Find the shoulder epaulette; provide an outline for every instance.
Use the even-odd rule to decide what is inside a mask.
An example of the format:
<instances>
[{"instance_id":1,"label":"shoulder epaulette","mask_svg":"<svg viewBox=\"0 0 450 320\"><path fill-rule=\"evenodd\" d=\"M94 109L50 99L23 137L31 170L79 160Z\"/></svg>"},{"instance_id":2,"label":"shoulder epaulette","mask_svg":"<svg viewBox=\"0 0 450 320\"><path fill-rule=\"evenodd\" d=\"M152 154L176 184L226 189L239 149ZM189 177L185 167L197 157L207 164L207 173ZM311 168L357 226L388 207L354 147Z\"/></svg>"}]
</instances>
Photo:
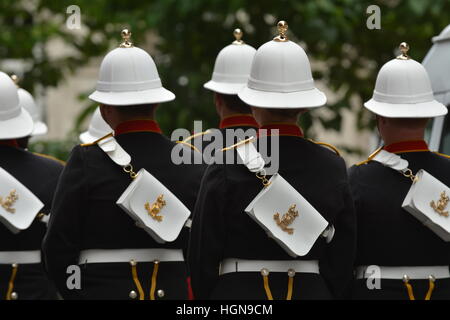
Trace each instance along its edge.
<instances>
[{"instance_id":1,"label":"shoulder epaulette","mask_svg":"<svg viewBox=\"0 0 450 320\"><path fill-rule=\"evenodd\" d=\"M222 152L230 150L237 148L237 147L247 143L252 142L255 138L253 137L251 137L245 140L240 141L237 143L230 146L226 147L220 150L222 151Z\"/></svg>"},{"instance_id":2,"label":"shoulder epaulette","mask_svg":"<svg viewBox=\"0 0 450 320\"><path fill-rule=\"evenodd\" d=\"M374 151L371 155L369 155L368 159L365 160L356 164L356 166L360 166L365 164L369 162L381 151L383 147L380 147Z\"/></svg>"},{"instance_id":3,"label":"shoulder epaulette","mask_svg":"<svg viewBox=\"0 0 450 320\"><path fill-rule=\"evenodd\" d=\"M183 141L176 141L177 144L181 144L185 145L189 147L195 151L200 152L195 146L187 142L186 143L183 139Z\"/></svg>"},{"instance_id":4,"label":"shoulder epaulette","mask_svg":"<svg viewBox=\"0 0 450 320\"><path fill-rule=\"evenodd\" d=\"M436 152L432 152L440 156L450 159L450 156L442 153Z\"/></svg>"},{"instance_id":5,"label":"shoulder epaulette","mask_svg":"<svg viewBox=\"0 0 450 320\"><path fill-rule=\"evenodd\" d=\"M323 142L315 141L311 139L307 139L313 143L326 147L327 147L333 151L339 156L341 156L339 150L334 146L330 144Z\"/></svg>"},{"instance_id":6,"label":"shoulder epaulette","mask_svg":"<svg viewBox=\"0 0 450 320\"><path fill-rule=\"evenodd\" d=\"M109 137L112 137L113 135L112 131L111 133L108 134L103 137L100 138L90 143L79 144L81 145L79 146L85 147L95 145L99 142Z\"/></svg>"},{"instance_id":7,"label":"shoulder epaulette","mask_svg":"<svg viewBox=\"0 0 450 320\"><path fill-rule=\"evenodd\" d=\"M49 155L33 152L33 154L34 154L41 157L55 161L63 165L64 167L66 164L66 162L55 157Z\"/></svg>"}]
</instances>

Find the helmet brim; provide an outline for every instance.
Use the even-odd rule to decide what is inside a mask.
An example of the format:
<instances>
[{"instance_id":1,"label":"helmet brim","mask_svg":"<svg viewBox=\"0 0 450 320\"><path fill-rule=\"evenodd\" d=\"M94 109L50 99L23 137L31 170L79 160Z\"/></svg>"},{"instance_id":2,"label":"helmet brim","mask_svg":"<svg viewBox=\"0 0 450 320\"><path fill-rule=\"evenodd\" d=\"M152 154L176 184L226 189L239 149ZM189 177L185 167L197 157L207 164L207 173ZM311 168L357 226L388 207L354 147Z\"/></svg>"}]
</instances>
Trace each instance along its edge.
<instances>
[{"instance_id":1,"label":"helmet brim","mask_svg":"<svg viewBox=\"0 0 450 320\"><path fill-rule=\"evenodd\" d=\"M367 109L376 114L388 118L431 118L441 116L447 114L448 111L446 107L438 101L434 100L427 102L418 103L402 104L397 104L382 102L377 101L372 98L372 99L364 103L364 105Z\"/></svg>"},{"instance_id":2,"label":"helmet brim","mask_svg":"<svg viewBox=\"0 0 450 320\"><path fill-rule=\"evenodd\" d=\"M33 131L34 125L32 118L28 112L22 107L19 115L13 118L6 120L0 120L0 139L3 140L10 139L14 139L26 137L31 135Z\"/></svg>"},{"instance_id":3,"label":"helmet brim","mask_svg":"<svg viewBox=\"0 0 450 320\"><path fill-rule=\"evenodd\" d=\"M211 80L204 84L204 88L218 93L232 95L236 95L241 91L243 87L245 87L246 83L231 83L217 82L213 80Z\"/></svg>"},{"instance_id":4,"label":"helmet brim","mask_svg":"<svg viewBox=\"0 0 450 320\"><path fill-rule=\"evenodd\" d=\"M250 88L246 86L240 91L238 95L240 99L250 106L263 108L284 109L311 108L323 107L327 101L325 94L316 88L301 91L291 92L273 92L257 90Z\"/></svg>"},{"instance_id":5,"label":"helmet brim","mask_svg":"<svg viewBox=\"0 0 450 320\"><path fill-rule=\"evenodd\" d=\"M152 89L140 91L112 92L96 91L89 96L90 99L98 103L107 105L116 106L136 105L147 104L162 103L171 101L175 99L175 95L170 91L162 87L160 88Z\"/></svg>"}]
</instances>

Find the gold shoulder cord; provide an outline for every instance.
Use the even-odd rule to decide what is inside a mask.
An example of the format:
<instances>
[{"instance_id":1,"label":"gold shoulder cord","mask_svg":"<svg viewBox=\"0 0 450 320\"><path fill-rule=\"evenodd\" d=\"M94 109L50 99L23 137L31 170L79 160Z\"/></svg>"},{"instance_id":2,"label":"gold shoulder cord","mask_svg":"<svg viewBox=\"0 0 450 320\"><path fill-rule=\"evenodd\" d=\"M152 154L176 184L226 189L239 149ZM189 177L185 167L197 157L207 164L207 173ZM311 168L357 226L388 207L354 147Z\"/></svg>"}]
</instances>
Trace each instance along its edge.
<instances>
[{"instance_id":1,"label":"gold shoulder cord","mask_svg":"<svg viewBox=\"0 0 450 320\"><path fill-rule=\"evenodd\" d=\"M55 157L48 155L35 152L32 153L34 154L41 157L55 161L59 163L64 166L66 165L66 162Z\"/></svg>"},{"instance_id":2,"label":"gold shoulder cord","mask_svg":"<svg viewBox=\"0 0 450 320\"><path fill-rule=\"evenodd\" d=\"M450 159L450 156L442 153L437 152L433 152L436 154L445 158Z\"/></svg>"},{"instance_id":3,"label":"gold shoulder cord","mask_svg":"<svg viewBox=\"0 0 450 320\"><path fill-rule=\"evenodd\" d=\"M401 172L403 176L404 176L411 179L412 182L414 183L418 181L418 179L413 173L411 169L408 168ZM356 166L359 166L367 163L371 161L383 148L384 147L380 147L372 153L368 158L368 159L356 164Z\"/></svg>"},{"instance_id":4,"label":"gold shoulder cord","mask_svg":"<svg viewBox=\"0 0 450 320\"><path fill-rule=\"evenodd\" d=\"M109 137L112 137L113 136L113 132L110 133L90 143L81 144L80 146L85 147L94 145L99 144L97 143Z\"/></svg>"},{"instance_id":5,"label":"gold shoulder cord","mask_svg":"<svg viewBox=\"0 0 450 320\"><path fill-rule=\"evenodd\" d=\"M379 147L379 148L375 150L372 154L369 155L368 159L365 160L356 164L356 166L359 166L365 164L369 162L381 151L383 147Z\"/></svg>"},{"instance_id":6,"label":"gold shoulder cord","mask_svg":"<svg viewBox=\"0 0 450 320\"><path fill-rule=\"evenodd\" d=\"M339 150L334 146L330 144L323 142L316 141L312 139L307 139L310 141L316 144L327 147L333 151L339 156L341 156Z\"/></svg>"},{"instance_id":7,"label":"gold shoulder cord","mask_svg":"<svg viewBox=\"0 0 450 320\"><path fill-rule=\"evenodd\" d=\"M187 146L200 153L200 151L193 145L187 142L199 136L202 136L210 133L211 132L209 129L203 132L197 133L188 137L181 141L176 141L177 144L183 144Z\"/></svg>"},{"instance_id":8,"label":"gold shoulder cord","mask_svg":"<svg viewBox=\"0 0 450 320\"><path fill-rule=\"evenodd\" d=\"M128 173L132 179L135 179L137 177L137 173L133 171L135 170L131 164L127 164L129 165L123 166L123 168L124 172ZM100 138L93 142L84 144L81 144L82 147L85 147L95 145L99 142L109 137L113 137L113 133L112 132Z\"/></svg>"},{"instance_id":9,"label":"gold shoulder cord","mask_svg":"<svg viewBox=\"0 0 450 320\"><path fill-rule=\"evenodd\" d=\"M184 141L176 141L177 144L181 144L185 145L189 147L193 150L199 152L201 152L197 149L199 148L197 148L193 145Z\"/></svg>"}]
</instances>

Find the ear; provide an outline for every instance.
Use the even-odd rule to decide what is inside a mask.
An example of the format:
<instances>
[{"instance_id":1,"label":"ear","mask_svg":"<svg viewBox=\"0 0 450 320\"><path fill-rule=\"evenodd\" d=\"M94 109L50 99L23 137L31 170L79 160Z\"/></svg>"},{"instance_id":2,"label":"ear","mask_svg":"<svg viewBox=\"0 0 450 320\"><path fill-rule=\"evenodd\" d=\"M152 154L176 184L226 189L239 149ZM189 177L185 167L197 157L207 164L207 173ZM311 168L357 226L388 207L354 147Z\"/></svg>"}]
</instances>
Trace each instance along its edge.
<instances>
[{"instance_id":1,"label":"ear","mask_svg":"<svg viewBox=\"0 0 450 320\"><path fill-rule=\"evenodd\" d=\"M216 111L220 118L221 116L222 118L222 114L223 100L219 93L214 92L214 102L216 109Z\"/></svg>"},{"instance_id":2,"label":"ear","mask_svg":"<svg viewBox=\"0 0 450 320\"><path fill-rule=\"evenodd\" d=\"M100 103L99 107L101 115L105 122L107 122L111 127L111 121L113 117L112 113L113 113L112 107L107 105L101 104Z\"/></svg>"},{"instance_id":3,"label":"ear","mask_svg":"<svg viewBox=\"0 0 450 320\"><path fill-rule=\"evenodd\" d=\"M108 106L101 104L100 103L99 108L100 112L103 119L106 121L108 109Z\"/></svg>"},{"instance_id":4,"label":"ear","mask_svg":"<svg viewBox=\"0 0 450 320\"><path fill-rule=\"evenodd\" d=\"M258 108L256 108L252 106L250 106L252 114L254 118L258 123L259 124L261 125L261 113L264 112L264 109Z\"/></svg>"},{"instance_id":5,"label":"ear","mask_svg":"<svg viewBox=\"0 0 450 320\"><path fill-rule=\"evenodd\" d=\"M220 94L219 94L215 92L214 95L214 101L216 105L216 106L221 107L223 104L223 100Z\"/></svg>"}]
</instances>

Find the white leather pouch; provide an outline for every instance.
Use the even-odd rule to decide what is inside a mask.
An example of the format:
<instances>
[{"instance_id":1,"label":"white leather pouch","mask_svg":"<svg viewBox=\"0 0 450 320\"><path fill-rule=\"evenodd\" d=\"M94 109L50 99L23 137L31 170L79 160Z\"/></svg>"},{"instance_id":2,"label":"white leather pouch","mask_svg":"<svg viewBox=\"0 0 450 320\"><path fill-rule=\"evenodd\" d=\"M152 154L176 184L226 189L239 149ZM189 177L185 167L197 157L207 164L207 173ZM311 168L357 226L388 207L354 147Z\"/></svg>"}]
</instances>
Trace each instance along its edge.
<instances>
[{"instance_id":1,"label":"white leather pouch","mask_svg":"<svg viewBox=\"0 0 450 320\"><path fill-rule=\"evenodd\" d=\"M279 174L274 174L269 181L271 183L261 191L247 207L245 210L259 225L265 229L269 236L276 240L292 257L303 256L309 252L316 241L320 237L329 224L314 207L295 189Z\"/></svg>"},{"instance_id":2,"label":"white leather pouch","mask_svg":"<svg viewBox=\"0 0 450 320\"><path fill-rule=\"evenodd\" d=\"M152 175L143 168L137 174L137 176L129 186L123 193L116 203L126 212L147 232L159 243L170 242L176 240L190 215L189 209L169 190Z\"/></svg>"},{"instance_id":3,"label":"white leather pouch","mask_svg":"<svg viewBox=\"0 0 450 320\"><path fill-rule=\"evenodd\" d=\"M260 192L245 209L245 212L253 219L267 232L268 236L272 238L292 257L303 256L309 252L318 238L322 236L326 237L329 243L334 235L334 229L310 203L291 185L279 174L273 175L269 181L265 177L264 166L265 164L263 159L256 149L252 142L238 144L237 149L238 154L243 162L251 172L255 172L257 177L263 181L264 188Z\"/></svg>"},{"instance_id":4,"label":"white leather pouch","mask_svg":"<svg viewBox=\"0 0 450 320\"><path fill-rule=\"evenodd\" d=\"M118 143L113 136L99 142L99 147L117 164L121 166L126 173L129 173L133 181L122 194L116 203L121 208L136 222L136 225L142 228L151 235L153 239L159 243L171 242L176 240L187 221L190 215L189 209L163 184L146 170L142 169L135 173L131 164L131 157Z\"/></svg>"},{"instance_id":5,"label":"white leather pouch","mask_svg":"<svg viewBox=\"0 0 450 320\"><path fill-rule=\"evenodd\" d=\"M412 180L412 185L403 201L402 208L411 214L446 242L450 242L450 206L448 206L450 198L450 188L423 169L419 170L414 176L408 166L408 162L397 155L381 150L372 160L377 161L401 173Z\"/></svg>"},{"instance_id":6,"label":"white leather pouch","mask_svg":"<svg viewBox=\"0 0 450 320\"><path fill-rule=\"evenodd\" d=\"M440 181L424 170L419 170L415 176L416 180L411 187L402 205L403 208L419 220L441 238L446 242L450 242L450 218L449 216L450 206L448 206L450 194L450 189Z\"/></svg>"},{"instance_id":7,"label":"white leather pouch","mask_svg":"<svg viewBox=\"0 0 450 320\"><path fill-rule=\"evenodd\" d=\"M17 233L30 227L40 210L44 207L44 204L26 187L5 170L0 167L0 221L13 233Z\"/></svg>"}]
</instances>

